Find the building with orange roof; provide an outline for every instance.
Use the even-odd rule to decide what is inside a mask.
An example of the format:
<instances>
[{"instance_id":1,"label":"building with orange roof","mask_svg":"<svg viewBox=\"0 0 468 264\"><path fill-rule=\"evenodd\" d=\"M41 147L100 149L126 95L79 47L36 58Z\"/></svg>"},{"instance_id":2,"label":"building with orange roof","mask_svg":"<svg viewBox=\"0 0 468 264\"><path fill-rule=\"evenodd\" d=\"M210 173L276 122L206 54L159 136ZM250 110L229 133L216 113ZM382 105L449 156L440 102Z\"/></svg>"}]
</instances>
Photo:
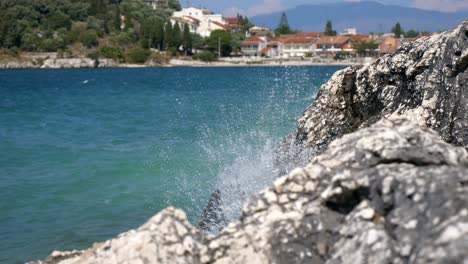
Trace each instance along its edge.
<instances>
[{"instance_id":1,"label":"building with orange roof","mask_svg":"<svg viewBox=\"0 0 468 264\"><path fill-rule=\"evenodd\" d=\"M401 40L397 38L393 37L390 37L381 39L379 45L379 50L380 54L387 54L395 52L401 45Z\"/></svg>"},{"instance_id":2,"label":"building with orange roof","mask_svg":"<svg viewBox=\"0 0 468 264\"><path fill-rule=\"evenodd\" d=\"M261 56L263 51L263 54L267 55L269 54L264 54L271 51L265 49L269 47L269 42L267 38L265 37L251 37L241 43L241 51L245 56L249 56L254 57Z\"/></svg>"},{"instance_id":3,"label":"building with orange roof","mask_svg":"<svg viewBox=\"0 0 468 264\"><path fill-rule=\"evenodd\" d=\"M228 27L231 32L239 32L241 31L243 27L240 23L240 21L239 17L231 17L227 18L224 18L224 19L226 22Z\"/></svg>"},{"instance_id":4,"label":"building with orange roof","mask_svg":"<svg viewBox=\"0 0 468 264\"><path fill-rule=\"evenodd\" d=\"M317 53L320 54L324 54L333 55L340 51L347 51L349 52L353 51L351 43L351 40L349 36L323 36L316 41Z\"/></svg>"},{"instance_id":5,"label":"building with orange roof","mask_svg":"<svg viewBox=\"0 0 468 264\"><path fill-rule=\"evenodd\" d=\"M315 51L316 50L315 39L300 37L296 37L292 38L289 38L277 40L282 44L282 49L280 53L282 56L287 58L292 57L304 57L308 55L312 55Z\"/></svg>"},{"instance_id":6,"label":"building with orange roof","mask_svg":"<svg viewBox=\"0 0 468 264\"><path fill-rule=\"evenodd\" d=\"M359 34L357 35L352 35L347 37L349 37L351 41L363 41L372 40L372 36L371 35Z\"/></svg>"},{"instance_id":7,"label":"building with orange roof","mask_svg":"<svg viewBox=\"0 0 468 264\"><path fill-rule=\"evenodd\" d=\"M317 39L323 36L323 33L321 32L299 32L295 34L295 37L300 38Z\"/></svg>"}]
</instances>

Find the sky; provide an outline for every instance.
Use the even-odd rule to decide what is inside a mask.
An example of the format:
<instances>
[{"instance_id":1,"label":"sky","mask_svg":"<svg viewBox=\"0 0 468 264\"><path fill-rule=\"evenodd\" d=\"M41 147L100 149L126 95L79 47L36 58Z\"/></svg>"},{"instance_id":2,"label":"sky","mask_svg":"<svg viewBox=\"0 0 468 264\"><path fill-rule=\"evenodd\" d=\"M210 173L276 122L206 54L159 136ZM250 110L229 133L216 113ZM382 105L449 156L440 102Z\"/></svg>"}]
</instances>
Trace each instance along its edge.
<instances>
[{"instance_id":1,"label":"sky","mask_svg":"<svg viewBox=\"0 0 468 264\"><path fill-rule=\"evenodd\" d=\"M327 3L345 1L352 2L363 1L361 0L179 0L183 6L188 6L205 7L209 9L223 14L227 16L232 16L238 13L246 15L250 17L257 15L275 12L295 7L301 4L308 4ZM468 10L468 0L373 0L385 4L389 4L406 6L429 10L433 10L449 12L453 12L463 10Z\"/></svg>"}]
</instances>

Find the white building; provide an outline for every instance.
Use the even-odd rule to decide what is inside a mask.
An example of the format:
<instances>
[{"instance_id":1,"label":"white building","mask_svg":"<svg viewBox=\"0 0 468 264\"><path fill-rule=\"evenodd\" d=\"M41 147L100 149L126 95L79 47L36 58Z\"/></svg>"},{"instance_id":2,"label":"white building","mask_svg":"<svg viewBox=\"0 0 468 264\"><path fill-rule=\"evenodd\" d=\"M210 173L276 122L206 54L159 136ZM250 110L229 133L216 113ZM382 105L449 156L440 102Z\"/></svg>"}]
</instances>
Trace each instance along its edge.
<instances>
[{"instance_id":1,"label":"white building","mask_svg":"<svg viewBox=\"0 0 468 264\"><path fill-rule=\"evenodd\" d=\"M283 44L282 55L282 56L287 58L294 57L303 57L314 54L316 49L315 41L314 39L300 38L289 38L291 39L286 39L279 41Z\"/></svg>"},{"instance_id":2,"label":"white building","mask_svg":"<svg viewBox=\"0 0 468 264\"><path fill-rule=\"evenodd\" d=\"M215 14L205 9L201 9L193 7L188 7L190 8L185 8L180 11L174 12L172 18L174 24L177 20L179 23L181 19L193 21L191 29L192 33L196 33L204 37L209 37L212 31L220 29L223 30L228 30L228 23L226 22L221 14Z\"/></svg>"},{"instance_id":3,"label":"white building","mask_svg":"<svg viewBox=\"0 0 468 264\"><path fill-rule=\"evenodd\" d=\"M146 4L154 9L165 7L169 6L168 5L168 0L144 0L145 4Z\"/></svg>"},{"instance_id":4,"label":"white building","mask_svg":"<svg viewBox=\"0 0 468 264\"><path fill-rule=\"evenodd\" d=\"M183 25L187 24L191 33L197 33L197 30L200 25L200 21L197 19L193 17L171 17L171 22L174 27L175 23L179 23L179 24L183 29Z\"/></svg>"},{"instance_id":5,"label":"white building","mask_svg":"<svg viewBox=\"0 0 468 264\"><path fill-rule=\"evenodd\" d=\"M357 28L347 28L346 30L345 28L341 34L342 35L357 35L358 33Z\"/></svg>"},{"instance_id":6,"label":"white building","mask_svg":"<svg viewBox=\"0 0 468 264\"><path fill-rule=\"evenodd\" d=\"M256 57L261 56L262 52L268 52L269 42L267 38L265 37L251 37L241 43L241 49L242 53L246 56L252 57Z\"/></svg>"}]
</instances>

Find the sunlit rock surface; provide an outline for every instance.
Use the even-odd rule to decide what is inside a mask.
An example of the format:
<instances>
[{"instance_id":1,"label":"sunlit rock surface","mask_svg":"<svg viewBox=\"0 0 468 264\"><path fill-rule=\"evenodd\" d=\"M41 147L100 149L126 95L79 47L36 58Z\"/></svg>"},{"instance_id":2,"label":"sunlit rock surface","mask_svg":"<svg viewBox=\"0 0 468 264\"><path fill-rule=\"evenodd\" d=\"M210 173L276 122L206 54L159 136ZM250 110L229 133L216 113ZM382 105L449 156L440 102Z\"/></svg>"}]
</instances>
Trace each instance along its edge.
<instances>
[{"instance_id":1,"label":"sunlit rock surface","mask_svg":"<svg viewBox=\"0 0 468 264\"><path fill-rule=\"evenodd\" d=\"M291 138L290 145L301 145L321 152L304 167L296 169L275 181L272 187L254 196L244 208L239 222L227 225L217 236L206 236L190 224L182 211L171 208L162 211L137 230L133 230L84 251L54 252L45 260L39 263L272 263L468 263L468 155L465 149L468 143L467 115L468 21L455 30L407 45L394 54L380 59L372 65L349 68L338 73L322 88L317 100L300 119L297 135ZM214 213L221 218L216 211L206 211L207 215ZM216 204L218 199L215 195L211 203ZM294 161L294 154L286 158Z\"/></svg>"},{"instance_id":2,"label":"sunlit rock surface","mask_svg":"<svg viewBox=\"0 0 468 264\"><path fill-rule=\"evenodd\" d=\"M415 41L405 45L393 54L387 55L368 65L351 67L336 73L321 89L315 102L311 105L300 119L297 132L292 139L293 143L322 150L333 140L343 135L371 125L384 117L395 116L404 116L419 123L420 125L432 128L438 132L446 142L468 148L468 20L454 30Z\"/></svg>"},{"instance_id":3,"label":"sunlit rock surface","mask_svg":"<svg viewBox=\"0 0 468 264\"><path fill-rule=\"evenodd\" d=\"M60 253L56 252L42 263L354 263L460 263L468 260L468 155L464 148L452 146L440 139L437 133L405 119L383 120L372 126L347 135L333 142L323 154L314 158L306 167L293 170L290 174L275 181L274 186L254 197L244 208L240 221L229 225L217 236L204 236L188 222L184 212L170 208L158 214L137 230L131 231L82 252Z\"/></svg>"}]
</instances>

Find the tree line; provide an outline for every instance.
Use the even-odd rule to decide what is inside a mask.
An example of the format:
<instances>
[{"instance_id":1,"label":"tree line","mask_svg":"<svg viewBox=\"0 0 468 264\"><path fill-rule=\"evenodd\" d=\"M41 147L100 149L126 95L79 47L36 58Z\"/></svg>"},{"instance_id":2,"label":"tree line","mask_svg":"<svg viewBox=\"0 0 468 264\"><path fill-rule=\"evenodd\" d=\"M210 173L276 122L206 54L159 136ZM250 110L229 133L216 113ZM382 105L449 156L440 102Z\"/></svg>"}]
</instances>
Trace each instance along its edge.
<instances>
[{"instance_id":1,"label":"tree line","mask_svg":"<svg viewBox=\"0 0 468 264\"><path fill-rule=\"evenodd\" d=\"M190 46L191 37L186 26L177 24L174 27L170 26L170 16L174 10L180 10L181 6L177 0L170 0L168 8L155 10L148 8L142 0L33 0L1 0L0 5L0 48L45 52L63 50L74 44L80 44L86 49L97 47L101 41L105 45L123 49L139 46L143 48L154 47L165 49L176 46L183 42L186 49ZM157 38L154 33L155 29L163 31L158 33ZM164 45L153 42L156 38L159 43L164 41Z\"/></svg>"},{"instance_id":2,"label":"tree line","mask_svg":"<svg viewBox=\"0 0 468 264\"><path fill-rule=\"evenodd\" d=\"M217 55L219 47L222 56L229 56L231 52L239 52L241 43L245 38L245 33L252 25L246 16L238 15L240 27L238 31L234 32L215 30L208 39L203 38L197 34L191 33L190 26L183 23L171 22L170 18L173 12L182 8L177 0L169 0L169 8L152 10L142 0L28 0L0 0L0 49L34 52L56 52L70 56L87 54L92 58L106 57L120 61L129 61L133 62L142 61L150 54L149 49L156 49L167 52L173 55L178 54L191 55L193 49L202 49Z\"/></svg>"}]
</instances>

